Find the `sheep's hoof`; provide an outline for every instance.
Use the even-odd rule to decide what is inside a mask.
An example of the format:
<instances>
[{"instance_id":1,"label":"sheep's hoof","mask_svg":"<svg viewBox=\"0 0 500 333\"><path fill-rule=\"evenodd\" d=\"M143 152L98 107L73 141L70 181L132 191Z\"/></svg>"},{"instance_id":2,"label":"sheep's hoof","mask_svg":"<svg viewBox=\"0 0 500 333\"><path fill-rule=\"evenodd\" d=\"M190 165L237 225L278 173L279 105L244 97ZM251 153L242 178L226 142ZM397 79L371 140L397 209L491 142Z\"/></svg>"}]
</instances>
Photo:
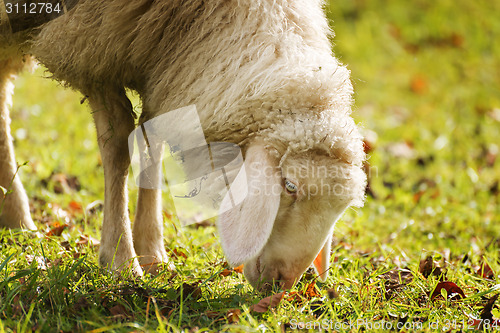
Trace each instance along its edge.
<instances>
[{"instance_id":1,"label":"sheep's hoof","mask_svg":"<svg viewBox=\"0 0 500 333\"><path fill-rule=\"evenodd\" d=\"M34 223L29 213L24 211L29 209L28 208L24 209L14 206L16 205L11 205L8 200L7 203L4 207L2 214L0 214L0 227L4 227L12 229L18 228L32 230L38 230ZM2 196L0 191L0 205L2 202Z\"/></svg>"},{"instance_id":2,"label":"sheep's hoof","mask_svg":"<svg viewBox=\"0 0 500 333\"><path fill-rule=\"evenodd\" d=\"M152 262L154 263L150 263L142 265L141 266L145 274L158 275L161 271L168 270L166 271L171 271L175 270L175 265L171 262Z\"/></svg>"},{"instance_id":3,"label":"sheep's hoof","mask_svg":"<svg viewBox=\"0 0 500 333\"><path fill-rule=\"evenodd\" d=\"M175 266L171 260L168 257L164 251L161 255L153 255L143 256L139 257L140 265L144 272L144 273L148 273L153 275L157 275L163 270L171 271L175 270Z\"/></svg>"},{"instance_id":4,"label":"sheep's hoof","mask_svg":"<svg viewBox=\"0 0 500 333\"><path fill-rule=\"evenodd\" d=\"M10 229L14 229L18 228L30 230L37 230L37 228L31 218L32 217L20 217L16 216L16 217L7 216L7 214L5 214L0 216L0 227L5 227Z\"/></svg>"},{"instance_id":5,"label":"sheep's hoof","mask_svg":"<svg viewBox=\"0 0 500 333\"><path fill-rule=\"evenodd\" d=\"M117 255L110 259L102 250L99 256L99 265L104 268L112 271L125 272L129 272L135 276L143 276L143 271L141 267L137 258L133 257L129 259L125 258L121 258L121 257Z\"/></svg>"}]
</instances>

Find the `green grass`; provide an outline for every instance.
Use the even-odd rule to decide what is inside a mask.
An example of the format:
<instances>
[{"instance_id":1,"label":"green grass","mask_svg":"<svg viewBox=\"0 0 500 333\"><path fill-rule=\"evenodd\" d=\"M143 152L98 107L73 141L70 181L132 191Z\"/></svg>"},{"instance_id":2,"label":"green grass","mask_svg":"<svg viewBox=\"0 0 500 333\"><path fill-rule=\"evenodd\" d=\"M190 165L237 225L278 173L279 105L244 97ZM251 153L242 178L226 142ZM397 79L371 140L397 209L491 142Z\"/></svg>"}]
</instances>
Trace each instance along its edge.
<instances>
[{"instance_id":1,"label":"green grass","mask_svg":"<svg viewBox=\"0 0 500 333\"><path fill-rule=\"evenodd\" d=\"M90 114L78 94L61 88L44 77L43 70L17 78L12 119L18 163L29 162L19 171L31 199L32 211L39 233L0 230L0 332L143 331L274 331L289 330L308 322L306 329L326 325L336 331L354 331L407 324L406 331L457 330L472 317L479 318L488 299L499 293L500 253L499 159L500 101L500 3L496 1L441 0L437 1L334 1L326 7L335 31L335 54L351 68L356 94L355 116L369 136L376 132L379 138L367 140L371 148L369 162L371 193L362 209L351 209L337 225L329 280L324 284L317 283L320 296L311 296L303 301L288 295L276 308L262 314L250 311L250 306L266 296L254 292L241 274L233 272L223 277L224 259L213 226L182 228L176 220L166 218L165 242L177 267L175 272L164 271L160 276L135 279L129 275L104 271L96 265L98 248L85 241L89 237L99 238L102 213L99 209L86 210L87 205L103 198L103 175ZM466 297L459 301L430 296L440 280L452 281L462 289ZM442 274L422 275L419 263L430 255L442 268ZM61 184L53 174L63 174L62 178L76 178L81 184L61 193ZM293 291L303 291L315 277L307 273ZM495 273L484 279L478 270L485 261ZM238 323L232 323L227 312L233 309L241 310ZM494 308L491 315L499 319L500 312ZM133 197L137 191L130 185ZM134 211L133 198L129 210Z\"/></svg>"}]
</instances>

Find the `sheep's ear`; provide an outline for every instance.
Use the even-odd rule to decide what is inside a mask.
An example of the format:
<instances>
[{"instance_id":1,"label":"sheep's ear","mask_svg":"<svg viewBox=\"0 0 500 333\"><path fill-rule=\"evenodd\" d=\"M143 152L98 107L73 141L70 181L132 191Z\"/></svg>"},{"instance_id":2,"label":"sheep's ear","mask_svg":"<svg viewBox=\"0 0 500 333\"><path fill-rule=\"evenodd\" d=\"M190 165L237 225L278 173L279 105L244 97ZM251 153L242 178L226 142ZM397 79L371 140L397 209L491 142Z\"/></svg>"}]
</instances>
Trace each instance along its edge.
<instances>
[{"instance_id":1,"label":"sheep's ear","mask_svg":"<svg viewBox=\"0 0 500 333\"><path fill-rule=\"evenodd\" d=\"M328 276L330 256L331 244L332 238L331 233L327 238L327 239L323 247L320 251L316 257L313 262L315 269L318 275L320 281L325 282Z\"/></svg>"},{"instance_id":2,"label":"sheep's ear","mask_svg":"<svg viewBox=\"0 0 500 333\"><path fill-rule=\"evenodd\" d=\"M277 165L271 158L263 145L257 144L249 147L246 153L244 165L247 180L244 184L248 191L246 198L240 203L229 209L227 205L232 201L230 193L240 193L246 189L231 188L222 201L218 223L218 228L221 239L221 244L228 261L233 266L241 265L259 254L270 236L280 203L281 185L281 177L277 170Z\"/></svg>"}]
</instances>

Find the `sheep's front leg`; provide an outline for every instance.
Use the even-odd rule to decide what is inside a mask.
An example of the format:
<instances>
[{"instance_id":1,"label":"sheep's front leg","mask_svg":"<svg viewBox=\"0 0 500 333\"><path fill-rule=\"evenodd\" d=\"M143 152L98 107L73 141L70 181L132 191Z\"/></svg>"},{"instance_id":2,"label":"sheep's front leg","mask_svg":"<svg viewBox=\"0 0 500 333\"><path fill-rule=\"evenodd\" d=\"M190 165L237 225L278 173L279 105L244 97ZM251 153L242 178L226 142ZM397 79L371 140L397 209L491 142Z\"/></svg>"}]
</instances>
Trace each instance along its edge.
<instances>
[{"instance_id":1,"label":"sheep's front leg","mask_svg":"<svg viewBox=\"0 0 500 333\"><path fill-rule=\"evenodd\" d=\"M3 189L0 192L0 226L10 228L17 228L21 227L29 229L36 229L30 215L28 199L17 173L17 168L10 132L9 102L12 94L13 86L10 81L16 71L11 60L0 62L0 185Z\"/></svg>"},{"instance_id":2,"label":"sheep's front leg","mask_svg":"<svg viewBox=\"0 0 500 333\"><path fill-rule=\"evenodd\" d=\"M133 230L134 246L141 265L145 272L154 274L158 273L158 264L163 263L168 263L169 260L164 247L163 238L163 224L161 208L161 194L160 190L148 189L141 188L139 192L136 216Z\"/></svg>"},{"instance_id":3,"label":"sheep's front leg","mask_svg":"<svg viewBox=\"0 0 500 333\"><path fill-rule=\"evenodd\" d=\"M138 147L141 152L141 173L139 179L139 190L137 208L133 231L134 245L137 254L142 267L145 271L154 274L158 273L158 263L167 263L169 259L164 248L163 235L162 202L161 189L163 181L161 169L164 146L162 142L155 142L154 138L148 138L146 147L146 141L138 141ZM144 130L143 135L148 135ZM145 162L147 157L149 163Z\"/></svg>"},{"instance_id":4,"label":"sheep's front leg","mask_svg":"<svg viewBox=\"0 0 500 333\"><path fill-rule=\"evenodd\" d=\"M113 89L100 89L95 93L89 95L89 100L97 130L98 143L101 153L105 179L104 217L102 229L99 262L101 266L116 269L123 270L130 267L135 274L141 275L142 271L134 251L131 228L128 213L127 179L130 160L128 149L128 135L134 130L134 123L132 106L123 89L117 88Z\"/></svg>"}]
</instances>

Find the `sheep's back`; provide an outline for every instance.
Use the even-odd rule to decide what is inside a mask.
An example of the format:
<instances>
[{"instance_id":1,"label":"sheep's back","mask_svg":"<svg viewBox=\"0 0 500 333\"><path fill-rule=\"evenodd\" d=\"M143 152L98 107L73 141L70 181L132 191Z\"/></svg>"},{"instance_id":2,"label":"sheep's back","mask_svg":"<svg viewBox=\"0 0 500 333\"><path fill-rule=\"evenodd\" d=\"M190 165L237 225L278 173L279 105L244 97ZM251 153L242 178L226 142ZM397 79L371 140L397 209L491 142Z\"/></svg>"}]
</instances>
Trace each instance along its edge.
<instances>
[{"instance_id":1,"label":"sheep's back","mask_svg":"<svg viewBox=\"0 0 500 333\"><path fill-rule=\"evenodd\" d=\"M239 144L287 118L295 119L294 113L306 117L326 112L349 115L352 90L347 69L334 58L329 40L330 31L319 0L260 0L254 1L232 0L176 0L162 1L140 0L126 2L115 0L104 1L80 0L79 4L70 12L46 24L34 42L33 52L57 78L84 92L91 89L126 86L138 90L144 101L144 120L150 119L159 114L195 103L209 141L231 141Z\"/></svg>"}]
</instances>

